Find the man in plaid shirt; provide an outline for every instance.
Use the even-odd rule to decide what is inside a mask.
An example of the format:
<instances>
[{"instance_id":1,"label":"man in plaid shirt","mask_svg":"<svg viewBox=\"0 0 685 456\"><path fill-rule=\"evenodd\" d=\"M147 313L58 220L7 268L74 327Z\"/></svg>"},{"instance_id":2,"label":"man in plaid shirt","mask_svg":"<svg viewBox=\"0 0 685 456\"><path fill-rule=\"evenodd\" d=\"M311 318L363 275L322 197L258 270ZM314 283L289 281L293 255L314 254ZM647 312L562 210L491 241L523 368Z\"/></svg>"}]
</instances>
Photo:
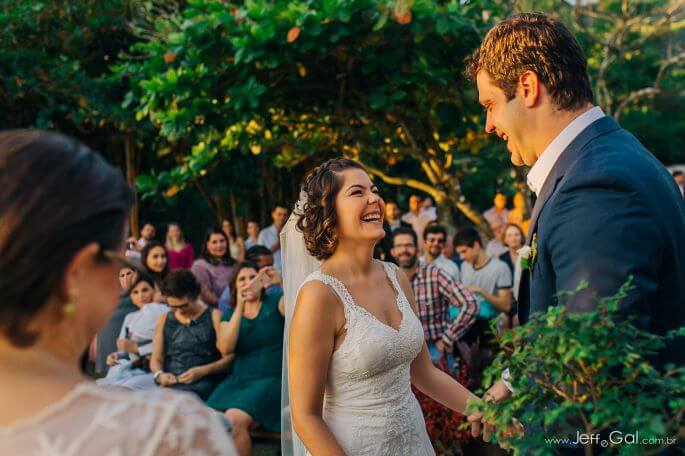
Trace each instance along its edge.
<instances>
[{"instance_id":1,"label":"man in plaid shirt","mask_svg":"<svg viewBox=\"0 0 685 456\"><path fill-rule=\"evenodd\" d=\"M466 334L471 326L475 323L478 312L478 303L474 296L464 287L462 283L454 279L438 267L424 264L418 261L417 244L417 236L413 229L406 227L400 227L393 231L392 236L393 242L392 255L397 260L400 267L409 277L416 301L419 317L422 323L426 342L432 359L439 359L444 352L451 353L456 342ZM459 307L460 311L456 319L451 322L449 314L449 306ZM451 366L454 358L449 355L449 362Z\"/></svg>"}]
</instances>

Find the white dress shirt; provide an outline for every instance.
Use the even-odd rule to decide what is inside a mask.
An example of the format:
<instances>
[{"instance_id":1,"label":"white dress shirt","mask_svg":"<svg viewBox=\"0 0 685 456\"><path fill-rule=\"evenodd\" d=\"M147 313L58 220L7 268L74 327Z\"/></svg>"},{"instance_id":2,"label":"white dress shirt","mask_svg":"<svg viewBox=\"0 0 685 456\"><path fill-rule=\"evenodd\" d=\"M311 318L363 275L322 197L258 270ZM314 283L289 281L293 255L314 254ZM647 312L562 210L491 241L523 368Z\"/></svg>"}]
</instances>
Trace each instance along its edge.
<instances>
[{"instance_id":1,"label":"white dress shirt","mask_svg":"<svg viewBox=\"0 0 685 456\"><path fill-rule=\"evenodd\" d=\"M529 172L527 178L528 185L532 191L538 195L542 189L552 169L561 155L574 139L579 135L591 124L605 115L600 107L596 106L577 117L564 128L552 141L545 149ZM510 383L510 375L508 367L501 373L501 378L509 390L513 392L513 389ZM517 297L519 283L516 281L515 285ZM520 272L518 278L520 281Z\"/></svg>"},{"instance_id":2,"label":"white dress shirt","mask_svg":"<svg viewBox=\"0 0 685 456\"><path fill-rule=\"evenodd\" d=\"M562 153L580 133L584 130L591 124L605 115L600 107L596 106L577 117L564 128L552 141L542 153L528 174L527 179L528 185L533 192L539 195L549 174Z\"/></svg>"}]
</instances>

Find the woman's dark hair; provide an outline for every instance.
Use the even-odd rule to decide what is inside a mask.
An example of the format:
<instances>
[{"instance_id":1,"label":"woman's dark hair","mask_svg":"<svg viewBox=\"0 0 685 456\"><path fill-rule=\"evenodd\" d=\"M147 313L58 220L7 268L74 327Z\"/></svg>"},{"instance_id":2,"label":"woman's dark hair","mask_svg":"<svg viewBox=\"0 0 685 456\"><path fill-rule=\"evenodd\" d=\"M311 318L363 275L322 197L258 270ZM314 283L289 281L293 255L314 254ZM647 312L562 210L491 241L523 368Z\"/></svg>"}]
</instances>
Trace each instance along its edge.
<instances>
[{"instance_id":1,"label":"woman's dark hair","mask_svg":"<svg viewBox=\"0 0 685 456\"><path fill-rule=\"evenodd\" d=\"M273 252L265 246L261 245L255 245L246 250L245 255L245 261L257 263L260 258L266 256L273 256Z\"/></svg>"},{"instance_id":2,"label":"woman's dark hair","mask_svg":"<svg viewBox=\"0 0 685 456\"><path fill-rule=\"evenodd\" d=\"M133 198L132 192L119 171L108 164L97 154L78 141L60 134L40 131L17 130L0 133L0 252L0 332L16 347L29 347L38 339L39 334L27 329L31 319L42 310L51 297L56 296L66 301L67 297L61 289L66 269L76 253L88 244L97 243L101 247L97 258L104 262L103 250L117 250L122 246L124 230Z\"/></svg>"},{"instance_id":3,"label":"woman's dark hair","mask_svg":"<svg viewBox=\"0 0 685 456\"><path fill-rule=\"evenodd\" d=\"M200 293L200 284L193 273L189 270L185 269L178 269L169 273L162 283L161 288L162 293L168 297L180 298L187 297L192 300L197 299Z\"/></svg>"},{"instance_id":4,"label":"woman's dark hair","mask_svg":"<svg viewBox=\"0 0 685 456\"><path fill-rule=\"evenodd\" d=\"M131 284L127 291L130 295L130 293L136 286L142 282L146 282L147 283L153 288L154 288L155 283L153 279L150 275L147 274L142 272L138 272L135 278Z\"/></svg>"},{"instance_id":5,"label":"woman's dark hair","mask_svg":"<svg viewBox=\"0 0 685 456\"><path fill-rule=\"evenodd\" d=\"M338 241L334 231L338 223L335 204L335 199L341 188L342 183L339 173L347 169L360 169L366 171L361 164L353 160L344 158L336 158L327 161L310 172L305 179L303 189L307 197L303 207L296 212L297 219L297 227L303 234L306 247L309 253L314 257L320 260L328 259L334 252Z\"/></svg>"},{"instance_id":6,"label":"woman's dark hair","mask_svg":"<svg viewBox=\"0 0 685 456\"><path fill-rule=\"evenodd\" d=\"M154 281L154 285L161 286L161 283L169 273L169 268L168 253L164 245L157 241L148 241L141 251L141 262L143 267L148 275L152 277ZM148 265L148 257L153 248L162 248L167 256L167 262L164 269L160 272L156 272L150 269Z\"/></svg>"},{"instance_id":7,"label":"woman's dark hair","mask_svg":"<svg viewBox=\"0 0 685 456\"><path fill-rule=\"evenodd\" d=\"M521 236L522 241L522 245L525 244L526 240L526 236L524 233L522 228L518 225L514 223L511 223L507 224L502 232L502 239L503 243L506 247L510 247L504 242L504 234L505 236L507 230L512 227L518 230L518 231Z\"/></svg>"},{"instance_id":8,"label":"woman's dark hair","mask_svg":"<svg viewBox=\"0 0 685 456\"><path fill-rule=\"evenodd\" d=\"M230 255L230 242L220 226L216 226L207 230L202 245L200 256L212 265L223 264L230 266L234 264L235 260ZM207 248L207 244L213 234L221 235L226 240L226 253L218 260L210 254Z\"/></svg>"},{"instance_id":9,"label":"woman's dark hair","mask_svg":"<svg viewBox=\"0 0 685 456\"><path fill-rule=\"evenodd\" d=\"M231 299L230 306L234 308L237 303L237 282L239 273L242 269L251 268L258 272L260 267L254 262L249 261L245 261L238 264L231 279L230 284ZM262 295L264 294L264 290L262 288Z\"/></svg>"},{"instance_id":10,"label":"woman's dark hair","mask_svg":"<svg viewBox=\"0 0 685 456\"><path fill-rule=\"evenodd\" d=\"M238 237L236 232L234 223L229 219L227 218L223 218L221 226L223 232L223 225L226 221L230 227L231 235L235 238L237 238Z\"/></svg>"}]
</instances>

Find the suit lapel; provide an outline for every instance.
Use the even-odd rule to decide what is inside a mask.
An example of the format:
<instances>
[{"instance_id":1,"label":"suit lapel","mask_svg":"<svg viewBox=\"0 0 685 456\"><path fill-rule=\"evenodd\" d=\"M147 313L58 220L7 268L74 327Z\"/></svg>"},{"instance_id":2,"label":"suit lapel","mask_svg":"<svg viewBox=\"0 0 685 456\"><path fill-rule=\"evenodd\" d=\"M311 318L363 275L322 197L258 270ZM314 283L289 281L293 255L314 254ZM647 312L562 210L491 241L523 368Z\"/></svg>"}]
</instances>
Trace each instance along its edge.
<instances>
[{"instance_id":1,"label":"suit lapel","mask_svg":"<svg viewBox=\"0 0 685 456\"><path fill-rule=\"evenodd\" d=\"M620 128L611 117L607 116L597 120L584 129L569 145L560 155L549 174L534 205L526 245L530 245L533 233L535 233L537 229L538 220L543 209L547 202L554 193L560 180L563 178L567 170L580 156L586 145L598 136L611 132Z\"/></svg>"},{"instance_id":2,"label":"suit lapel","mask_svg":"<svg viewBox=\"0 0 685 456\"><path fill-rule=\"evenodd\" d=\"M538 222L542 211L546 204L555 192L559 183L563 178L570 167L581 155L588 143L599 136L620 129L617 123L608 115L597 120L584 129L567 147L561 154L547 177L533 208L529 230L527 234L526 245L531 246L533 234L537 232ZM519 304L519 319L522 325L526 322L530 311L530 292L531 270L522 270L517 299Z\"/></svg>"}]
</instances>

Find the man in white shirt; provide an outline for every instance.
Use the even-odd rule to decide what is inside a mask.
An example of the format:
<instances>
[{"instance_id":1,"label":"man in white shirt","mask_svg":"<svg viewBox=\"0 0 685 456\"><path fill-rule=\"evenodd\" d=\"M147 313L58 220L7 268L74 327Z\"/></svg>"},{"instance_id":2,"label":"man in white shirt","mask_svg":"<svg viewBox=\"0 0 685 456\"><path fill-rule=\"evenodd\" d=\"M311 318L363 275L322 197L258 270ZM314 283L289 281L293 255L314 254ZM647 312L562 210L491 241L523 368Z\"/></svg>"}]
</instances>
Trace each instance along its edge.
<instances>
[{"instance_id":1,"label":"man in white shirt","mask_svg":"<svg viewBox=\"0 0 685 456\"><path fill-rule=\"evenodd\" d=\"M490 227L493 234L494 238L489 241L485 247L485 251L488 256L493 257L498 257L504 253L508 252L508 247L503 244L502 239L505 227L505 223L503 223L499 218L495 218L489 221Z\"/></svg>"},{"instance_id":2,"label":"man in white shirt","mask_svg":"<svg viewBox=\"0 0 685 456\"><path fill-rule=\"evenodd\" d=\"M151 241L155 239L156 231L155 226L151 223L145 223L141 231L141 236L139 240L138 238L137 245L138 249L141 250Z\"/></svg>"},{"instance_id":3,"label":"man in white shirt","mask_svg":"<svg viewBox=\"0 0 685 456\"><path fill-rule=\"evenodd\" d=\"M422 206L421 204L422 200L419 195L411 195L409 199L409 211L402 216L401 220L411 225L417 235L419 242L419 252L421 252L423 248L423 232L427 224L434 220L429 212L421 212Z\"/></svg>"},{"instance_id":4,"label":"man in white shirt","mask_svg":"<svg viewBox=\"0 0 685 456\"><path fill-rule=\"evenodd\" d=\"M491 30L469 60L466 74L477 83L480 103L486 110L485 130L505 140L514 165L531 167L527 182L537 197L527 241L536 253L528 260L531 266L522 272L518 298L518 315L523 325L532 312L544 312L550 305L562 305L574 312L596 310L598 297L613 296L632 274L634 287L621 303L622 311L634 318L635 325L656 334L663 334L685 325L685 225L685 208L675 185L663 165L632 136L591 103L593 98L584 55L572 33L559 21L540 13L519 13L501 22ZM681 339L668 344L654 359L656 364L685 362ZM502 378L485 393L485 401L502 401L511 394L509 373L504 371ZM553 299L559 291L576 289L581 280L587 280L587 288L561 300ZM481 414L475 413L468 417L473 424L472 433L479 433ZM663 213L673 215L667 221Z\"/></svg>"},{"instance_id":5,"label":"man in white shirt","mask_svg":"<svg viewBox=\"0 0 685 456\"><path fill-rule=\"evenodd\" d=\"M283 273L281 260L280 237L280 233L288 218L289 212L288 207L284 204L280 203L275 205L271 213L273 224L261 230L258 239L258 244L267 247L273 252L274 262L274 268L282 275Z\"/></svg>"},{"instance_id":6,"label":"man in white shirt","mask_svg":"<svg viewBox=\"0 0 685 456\"><path fill-rule=\"evenodd\" d=\"M425 254L419 259L422 263L439 267L455 280L460 281L460 273L459 268L456 263L445 257L442 252L447 240L447 233L445 228L436 224L431 224L425 228L424 233Z\"/></svg>"}]
</instances>

